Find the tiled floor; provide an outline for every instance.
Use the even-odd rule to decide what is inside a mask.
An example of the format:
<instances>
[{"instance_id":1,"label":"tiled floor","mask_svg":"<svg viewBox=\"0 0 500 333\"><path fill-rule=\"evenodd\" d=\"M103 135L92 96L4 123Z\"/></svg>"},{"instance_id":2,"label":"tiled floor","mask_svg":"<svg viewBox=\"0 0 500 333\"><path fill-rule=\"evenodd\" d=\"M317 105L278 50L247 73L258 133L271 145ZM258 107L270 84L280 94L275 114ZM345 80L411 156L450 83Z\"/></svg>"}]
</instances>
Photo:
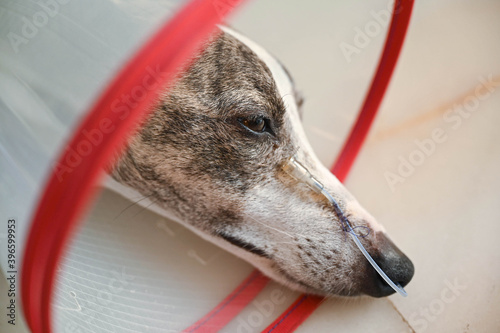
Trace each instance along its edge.
<instances>
[{"instance_id":1,"label":"tiled floor","mask_svg":"<svg viewBox=\"0 0 500 333\"><path fill-rule=\"evenodd\" d=\"M299 328L297 332L500 332L500 248L496 236L500 234L500 132L497 128L500 123L500 42L500 3L496 1L454 1L416 2L408 37L391 85L374 128L347 182L348 187L358 199L385 227L398 246L406 252L416 265L416 275L407 288L409 297L392 296L387 299L328 300ZM79 305L96 312L94 299L84 285L84 279L95 279L94 291L110 283L100 272L107 267L102 262L90 260L107 256L130 254L130 260L149 272L136 275L132 269L117 270L126 283L106 311L94 315L98 323L108 311L119 313L112 326L132 329L133 315L151 319L153 324L170 323L173 332L212 307L251 271L250 266L194 236L189 231L134 206L122 212L130 203L107 191L102 197L74 245L74 251L67 256L56 305L57 323L63 333L68 325L60 320L82 320L75 310ZM305 125L310 141L324 163L331 164L360 104L376 63L384 38L384 28L348 60L339 48L342 43L354 44L356 31L377 22L373 15L387 8L388 1L343 2L321 1L258 0L249 2L233 20L233 25L276 55L289 69L306 96ZM223 332L261 331L298 296L273 282L234 322L228 325ZM285 296L267 313L263 313L257 305L278 288ZM77 274L81 280L71 277L76 267L71 261L79 258L89 265L88 272ZM151 308L171 314L155 319L155 314L138 312L143 308ZM179 270L161 271L156 263L165 262ZM138 219L151 222L147 228L137 229L134 222ZM173 251L186 254L180 260L167 255ZM179 299L189 301L175 308L167 307ZM123 306L147 297L150 303ZM144 327L135 330L156 332L155 327ZM191 313L182 315L183 306L189 306ZM257 322L248 325L250 318L262 318ZM174 284L161 287L162 281L169 281ZM121 226L115 225L119 213ZM99 257L87 251L99 251Z\"/></svg>"}]
</instances>

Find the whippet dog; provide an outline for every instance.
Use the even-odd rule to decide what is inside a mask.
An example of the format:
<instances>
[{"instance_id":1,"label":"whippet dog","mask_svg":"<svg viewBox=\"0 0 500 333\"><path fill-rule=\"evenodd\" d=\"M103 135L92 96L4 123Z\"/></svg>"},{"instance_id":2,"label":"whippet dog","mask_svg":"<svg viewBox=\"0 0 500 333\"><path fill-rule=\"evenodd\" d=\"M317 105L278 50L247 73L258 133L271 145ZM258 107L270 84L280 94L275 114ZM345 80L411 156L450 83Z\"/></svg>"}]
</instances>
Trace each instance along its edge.
<instances>
[{"instance_id":1,"label":"whippet dog","mask_svg":"<svg viewBox=\"0 0 500 333\"><path fill-rule=\"evenodd\" d=\"M148 199L139 202L145 206L153 203L157 211L181 223L199 235L251 263L269 277L298 291L327 296L343 296L368 295L381 298L394 292L373 269L346 233L337 213L325 199L286 172L283 167L292 156L328 189L353 227L367 231L360 240L369 253L392 280L405 287L414 274L413 264L388 238L383 228L356 200L316 157L308 142L300 121L302 100L289 73L282 64L262 48L244 36L228 28L220 27L174 84L162 95L151 117L129 141L110 173L114 180L110 186L131 197L139 194Z\"/></svg>"}]
</instances>

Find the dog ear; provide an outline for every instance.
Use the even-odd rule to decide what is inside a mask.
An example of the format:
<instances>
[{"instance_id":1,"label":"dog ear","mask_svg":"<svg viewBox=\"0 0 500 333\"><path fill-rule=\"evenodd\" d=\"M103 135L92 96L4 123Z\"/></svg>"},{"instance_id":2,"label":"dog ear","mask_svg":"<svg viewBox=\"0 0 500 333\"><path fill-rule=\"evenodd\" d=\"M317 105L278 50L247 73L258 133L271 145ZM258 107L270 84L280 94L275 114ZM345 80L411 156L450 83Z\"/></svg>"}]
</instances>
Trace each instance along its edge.
<instances>
[{"instance_id":1,"label":"dog ear","mask_svg":"<svg viewBox=\"0 0 500 333\"><path fill-rule=\"evenodd\" d=\"M297 106L297 108L299 115L301 121L303 121L303 111L304 113L303 105L305 101L304 96L300 90L294 89L294 93Z\"/></svg>"},{"instance_id":2,"label":"dog ear","mask_svg":"<svg viewBox=\"0 0 500 333\"><path fill-rule=\"evenodd\" d=\"M290 72L286 66L278 59L275 59L279 64L282 68L288 77L293 87L293 92L294 96L297 106L297 108L301 122L303 119L303 107L302 107L305 101L304 95L301 91L297 89L295 82Z\"/></svg>"}]
</instances>

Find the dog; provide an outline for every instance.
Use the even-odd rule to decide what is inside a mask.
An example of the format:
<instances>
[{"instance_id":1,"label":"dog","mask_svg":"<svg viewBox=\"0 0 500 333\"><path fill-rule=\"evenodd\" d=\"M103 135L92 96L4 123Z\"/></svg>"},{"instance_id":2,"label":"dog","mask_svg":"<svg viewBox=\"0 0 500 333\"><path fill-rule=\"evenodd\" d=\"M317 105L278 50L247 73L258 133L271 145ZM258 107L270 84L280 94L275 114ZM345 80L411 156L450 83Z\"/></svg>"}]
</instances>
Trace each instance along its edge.
<instances>
[{"instance_id":1,"label":"dog","mask_svg":"<svg viewBox=\"0 0 500 333\"><path fill-rule=\"evenodd\" d=\"M128 197L143 196L142 205L153 205L154 210L184 225L199 235L251 263L269 277L297 291L324 296L349 296L366 295L382 298L395 292L374 270L344 230L335 211L322 197L286 172L283 167L293 155L331 193L354 228L361 227L370 232L360 239L369 253L392 280L405 287L414 274L414 265L388 238L383 227L365 210L336 178L321 164L309 145L300 121L302 100L288 71L279 61L250 39L227 27L218 27L218 31L206 43L202 51L193 58L191 64L161 96L150 117L132 137L110 171L112 180L108 185Z\"/></svg>"}]
</instances>

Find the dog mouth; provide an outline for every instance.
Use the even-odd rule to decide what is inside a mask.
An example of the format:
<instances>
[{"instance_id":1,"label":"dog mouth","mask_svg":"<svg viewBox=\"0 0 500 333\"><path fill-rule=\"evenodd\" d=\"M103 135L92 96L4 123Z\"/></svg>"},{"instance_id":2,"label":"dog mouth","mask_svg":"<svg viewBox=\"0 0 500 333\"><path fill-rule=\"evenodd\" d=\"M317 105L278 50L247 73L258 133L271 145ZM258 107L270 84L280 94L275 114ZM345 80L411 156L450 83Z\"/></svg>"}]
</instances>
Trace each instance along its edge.
<instances>
[{"instance_id":1,"label":"dog mouth","mask_svg":"<svg viewBox=\"0 0 500 333\"><path fill-rule=\"evenodd\" d=\"M347 284L346 280L339 284L336 276L304 276L306 280L297 277L287 271L287 265L279 264L269 252L258 246L226 232L218 232L217 235L231 244L245 251L266 259L270 260L272 269L281 276L284 281L294 289L307 293L324 296L342 296L351 297L355 296L366 295L377 298L388 296L396 292L363 257L359 258L359 264L355 267L348 269L347 279L351 279ZM393 282L404 288L410 281L414 274L414 266L407 256L402 253L384 233L377 234L377 249L373 255L373 259L383 270Z\"/></svg>"},{"instance_id":2,"label":"dog mouth","mask_svg":"<svg viewBox=\"0 0 500 333\"><path fill-rule=\"evenodd\" d=\"M272 261L272 266L276 272L277 272L290 284L296 286L295 289L299 289L304 292L311 294L326 296L332 296L328 292L321 289L315 287L291 275L287 270L277 263L271 255L261 248L249 242L243 240L235 236L229 234L225 232L218 232L217 235L231 244L244 250L251 253L263 258L268 259ZM357 293L349 293L343 296L355 296Z\"/></svg>"},{"instance_id":3,"label":"dog mouth","mask_svg":"<svg viewBox=\"0 0 500 333\"><path fill-rule=\"evenodd\" d=\"M246 251L261 257L272 260L272 256L269 254L264 250L253 244L243 240L239 238L228 234L224 232L218 232L217 235L233 245L238 247Z\"/></svg>"}]
</instances>

